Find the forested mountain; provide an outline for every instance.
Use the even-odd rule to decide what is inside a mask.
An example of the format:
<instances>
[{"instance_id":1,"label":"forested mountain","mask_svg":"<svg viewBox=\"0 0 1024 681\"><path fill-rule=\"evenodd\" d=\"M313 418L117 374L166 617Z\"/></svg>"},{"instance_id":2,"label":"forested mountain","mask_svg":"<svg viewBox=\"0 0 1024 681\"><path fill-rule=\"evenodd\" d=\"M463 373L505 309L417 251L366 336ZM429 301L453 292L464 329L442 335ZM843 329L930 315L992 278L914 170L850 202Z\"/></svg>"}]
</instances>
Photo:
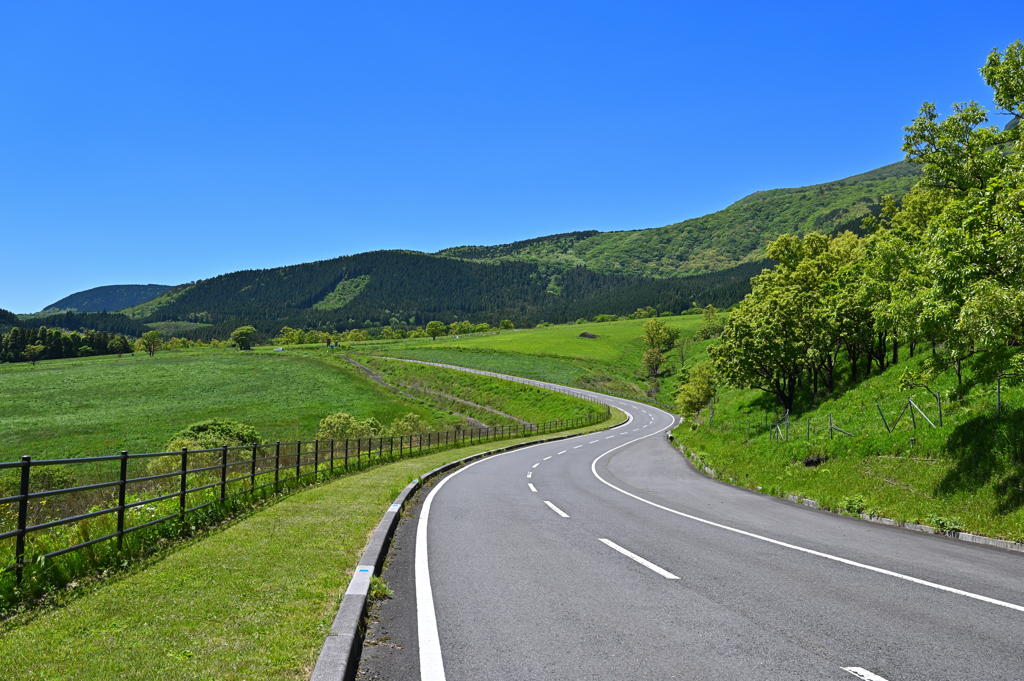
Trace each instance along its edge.
<instances>
[{"instance_id":1,"label":"forested mountain","mask_svg":"<svg viewBox=\"0 0 1024 681\"><path fill-rule=\"evenodd\" d=\"M97 287L70 295L46 307L39 314L45 314L69 311L82 313L87 312L117 311L121 309L138 305L154 298L172 287L164 285L149 284L145 285L114 285Z\"/></svg>"},{"instance_id":2,"label":"forested mountain","mask_svg":"<svg viewBox=\"0 0 1024 681\"><path fill-rule=\"evenodd\" d=\"M19 324L19 319L17 315L6 310L0 308L0 334Z\"/></svg>"},{"instance_id":3,"label":"forested mountain","mask_svg":"<svg viewBox=\"0 0 1024 681\"><path fill-rule=\"evenodd\" d=\"M694 304L724 307L739 301L749 290L749 279L768 263L752 263L730 270L692 277L658 279L596 273L580 266L557 274L543 274L536 264L519 262L479 263L406 251L381 251L281 268L234 272L181 287L126 313L135 316L146 310L139 322L188 321L212 325L190 331L197 338L221 338L241 322L251 324L267 335L285 326L342 330L388 324L393 318L404 324L421 325L434 318L448 322L458 319L494 323L508 318L518 325L532 325L541 321L558 322L602 314L627 314L648 305L662 311L682 311Z\"/></svg>"},{"instance_id":4,"label":"forested mountain","mask_svg":"<svg viewBox=\"0 0 1024 681\"><path fill-rule=\"evenodd\" d=\"M555 235L490 247L464 246L439 251L439 255L484 262L523 261L554 269L565 269L582 265L593 271L651 277L671 277L720 270L764 258L767 245L783 234L803 235L813 231L836 234L848 229L858 229L865 215L880 213L880 198L888 193L900 199L920 178L920 168L904 161L838 181L798 188L756 192L716 213L659 228L617 232L586 231Z\"/></svg>"},{"instance_id":5,"label":"forested mountain","mask_svg":"<svg viewBox=\"0 0 1024 681\"><path fill-rule=\"evenodd\" d=\"M879 214L882 194L902 197L919 178L919 168L901 162L847 179L809 187L758 192L715 214L656 229L612 233L580 232L544 237L502 246L454 248L433 255L409 251L380 251L273 269L240 271L177 286L107 286L69 296L50 307L121 310L123 314L38 314L22 321L22 326L102 331L139 337L151 322L194 322L182 332L194 339L226 338L237 325L252 324L264 336L275 334L282 326L343 330L392 324L421 325L430 320L497 323L506 318L520 327L545 321L555 323L601 314L626 315L643 306L678 313L694 305L728 307L750 292L749 279L771 263L765 259L765 247L781 234L801 234L815 230L836 234L846 229L858 230L864 216Z\"/></svg>"}]
</instances>

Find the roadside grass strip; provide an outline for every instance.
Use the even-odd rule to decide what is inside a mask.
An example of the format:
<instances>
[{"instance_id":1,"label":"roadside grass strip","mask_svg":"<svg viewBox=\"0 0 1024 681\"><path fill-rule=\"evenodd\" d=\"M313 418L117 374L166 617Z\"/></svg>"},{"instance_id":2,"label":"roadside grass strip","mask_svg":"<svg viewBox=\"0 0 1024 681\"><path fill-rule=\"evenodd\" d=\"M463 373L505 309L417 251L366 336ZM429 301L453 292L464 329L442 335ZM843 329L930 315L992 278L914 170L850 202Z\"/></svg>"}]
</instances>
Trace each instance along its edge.
<instances>
[{"instance_id":1,"label":"roadside grass strip","mask_svg":"<svg viewBox=\"0 0 1024 681\"><path fill-rule=\"evenodd\" d=\"M412 480L445 463L495 448L494 442L393 462L298 492L261 511L209 532L203 539L189 542L148 561L146 567L84 588L64 606L38 610L0 623L0 665L6 678L61 680L136 678L257 680L308 678L369 536L400 491ZM609 426L607 422L563 434L592 432ZM625 419L620 413L614 413L612 425ZM535 438L501 442L503 447Z\"/></svg>"}]
</instances>

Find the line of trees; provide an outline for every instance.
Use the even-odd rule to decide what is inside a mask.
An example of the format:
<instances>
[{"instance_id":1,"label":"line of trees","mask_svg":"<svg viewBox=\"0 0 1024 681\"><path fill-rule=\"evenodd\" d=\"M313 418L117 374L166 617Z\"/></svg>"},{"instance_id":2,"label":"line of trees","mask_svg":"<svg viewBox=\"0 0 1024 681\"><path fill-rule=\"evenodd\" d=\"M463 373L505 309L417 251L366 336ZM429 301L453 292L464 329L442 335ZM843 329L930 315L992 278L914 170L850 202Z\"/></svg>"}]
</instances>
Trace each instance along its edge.
<instances>
[{"instance_id":1,"label":"line of trees","mask_svg":"<svg viewBox=\"0 0 1024 681\"><path fill-rule=\"evenodd\" d=\"M123 334L109 334L104 331L66 332L59 329L14 327L0 339L0 362L21 362L28 361L34 363L39 360L68 358L112 354L120 355L133 350L134 344Z\"/></svg>"},{"instance_id":2,"label":"line of trees","mask_svg":"<svg viewBox=\"0 0 1024 681\"><path fill-rule=\"evenodd\" d=\"M905 130L903 149L909 161L923 167L923 179L901 202L886 196L879 216L865 219L863 238L848 232L835 237L812 233L802 239L785 235L769 246L768 255L780 264L752 279L752 291L730 316L719 343L709 350L720 379L736 386L757 388L775 396L783 407L791 409L800 386L830 392L835 388L841 359L849 368L851 382L899 362L901 349L913 356L923 343L929 352L925 373L954 372L962 386L964 361L975 356L979 371L992 377L1024 374L1024 151L1019 124L1024 97L1024 48L1019 40L1002 52L994 49L981 71L1000 112L1014 117L1004 129L989 124L989 114L975 102L953 104L952 114L940 118L933 103L923 104L919 115Z\"/></svg>"}]
</instances>

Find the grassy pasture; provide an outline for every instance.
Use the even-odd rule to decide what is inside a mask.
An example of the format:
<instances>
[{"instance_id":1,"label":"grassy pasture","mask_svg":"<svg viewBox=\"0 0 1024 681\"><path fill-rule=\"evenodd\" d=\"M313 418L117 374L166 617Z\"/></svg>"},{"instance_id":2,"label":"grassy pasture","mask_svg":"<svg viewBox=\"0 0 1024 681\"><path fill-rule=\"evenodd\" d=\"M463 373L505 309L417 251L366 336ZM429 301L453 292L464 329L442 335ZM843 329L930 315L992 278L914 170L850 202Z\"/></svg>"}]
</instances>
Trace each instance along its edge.
<instances>
[{"instance_id":1,"label":"grassy pasture","mask_svg":"<svg viewBox=\"0 0 1024 681\"><path fill-rule=\"evenodd\" d=\"M353 368L311 356L288 353L246 353L229 350L186 350L157 353L153 359L139 354L119 358L112 356L39 362L35 367L26 363L0 365L0 460L9 461L28 453L35 458L70 458L118 453L123 448L133 453L162 450L173 433L194 422L213 417L234 419L255 426L265 437L284 441L313 438L320 418L344 410L361 419L371 417L387 423L412 411L431 421L439 421L439 413L422 405L403 401Z\"/></svg>"}]
</instances>

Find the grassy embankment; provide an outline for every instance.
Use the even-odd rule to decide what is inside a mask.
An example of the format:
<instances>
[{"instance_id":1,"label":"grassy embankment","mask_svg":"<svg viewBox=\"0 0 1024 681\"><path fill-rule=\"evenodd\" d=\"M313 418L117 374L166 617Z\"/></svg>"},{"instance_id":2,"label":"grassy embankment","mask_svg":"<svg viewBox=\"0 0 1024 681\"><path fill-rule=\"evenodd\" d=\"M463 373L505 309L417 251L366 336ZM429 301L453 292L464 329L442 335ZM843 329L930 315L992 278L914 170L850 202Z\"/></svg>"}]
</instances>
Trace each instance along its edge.
<instances>
[{"instance_id":1,"label":"grassy embankment","mask_svg":"<svg viewBox=\"0 0 1024 681\"><path fill-rule=\"evenodd\" d=\"M173 678L178 679L307 679L366 539L398 492L412 480L441 464L509 443L475 445L388 464L303 491L249 517L209 532L203 539L167 552L128 574L70 591L63 606L31 613L0 625L0 665L12 678L47 679ZM625 419L617 410L612 421L572 433L604 429Z\"/></svg>"},{"instance_id":2,"label":"grassy embankment","mask_svg":"<svg viewBox=\"0 0 1024 681\"><path fill-rule=\"evenodd\" d=\"M678 442L693 451L724 480L775 495L792 494L816 500L825 508L853 513L869 513L898 520L1016 540L1024 539L1024 426L1024 390L1003 384L1001 417L996 416L995 383L975 383L974 364L965 366L965 384L971 387L962 401L956 398L957 381L952 372L932 382L929 387L942 395L943 426L934 429L917 413L915 430L909 409L891 434L884 427L876 405L881 407L890 428L910 397L937 427L939 422L936 398L923 388L900 390L900 376L906 368L919 369L924 357L907 358L905 348L903 362L856 384L846 384L816 405L808 391L804 391L790 420L789 441L770 440L764 427L766 412L770 423L781 410L774 398L758 391L721 388L712 427L706 425L706 416L683 424L674 432ZM708 358L703 349L713 341L696 344L686 365ZM829 413L837 426L853 435L829 434ZM848 378L848 366L839 372Z\"/></svg>"},{"instance_id":3,"label":"grassy embankment","mask_svg":"<svg viewBox=\"0 0 1024 681\"><path fill-rule=\"evenodd\" d=\"M605 406L567 395L532 386L459 371L424 365L367 357L365 364L382 375L385 381L419 395L421 391L433 391L422 394L425 399L439 400L437 393L454 397L464 402L451 402L452 408L492 425L510 425L517 422L485 410L473 410L466 402L487 406L497 411L514 416L532 423L539 423L553 420L582 418L604 415Z\"/></svg>"},{"instance_id":4,"label":"grassy embankment","mask_svg":"<svg viewBox=\"0 0 1024 681\"><path fill-rule=\"evenodd\" d=\"M641 396L648 386L639 363L644 350L642 327L646 319L612 322L559 325L527 330L506 331L493 335L399 341L354 343L350 352L399 357L471 367L564 384ZM659 381L661 388L660 399L669 399L675 388L675 374L680 365L680 352L677 348L666 355L665 371ZM682 338L690 338L703 322L699 315L660 318L666 325L680 330ZM578 338L583 331L597 335L596 339Z\"/></svg>"}]
</instances>

